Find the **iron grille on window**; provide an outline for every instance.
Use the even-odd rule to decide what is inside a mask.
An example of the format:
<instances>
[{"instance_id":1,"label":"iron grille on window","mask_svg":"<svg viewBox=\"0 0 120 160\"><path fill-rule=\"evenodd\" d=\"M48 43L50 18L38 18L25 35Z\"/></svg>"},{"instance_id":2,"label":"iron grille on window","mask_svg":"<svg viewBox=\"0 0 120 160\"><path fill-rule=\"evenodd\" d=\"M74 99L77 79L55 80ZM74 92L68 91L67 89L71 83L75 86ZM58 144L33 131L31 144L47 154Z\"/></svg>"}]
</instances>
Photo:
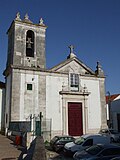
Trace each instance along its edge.
<instances>
[{"instance_id":1,"label":"iron grille on window","mask_svg":"<svg viewBox=\"0 0 120 160\"><path fill-rule=\"evenodd\" d=\"M71 83L70 85L73 89L74 87L78 89L79 85L79 78L78 74L71 73L70 75Z\"/></svg>"}]
</instances>

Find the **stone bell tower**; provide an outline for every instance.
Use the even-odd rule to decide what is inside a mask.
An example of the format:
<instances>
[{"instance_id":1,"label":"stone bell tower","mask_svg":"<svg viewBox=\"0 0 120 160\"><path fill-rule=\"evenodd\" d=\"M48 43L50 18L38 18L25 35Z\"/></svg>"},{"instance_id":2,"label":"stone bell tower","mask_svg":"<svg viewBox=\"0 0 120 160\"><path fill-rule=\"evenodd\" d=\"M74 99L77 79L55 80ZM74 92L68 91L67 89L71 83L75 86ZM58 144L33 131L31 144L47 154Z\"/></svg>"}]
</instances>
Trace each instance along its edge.
<instances>
[{"instance_id":1,"label":"stone bell tower","mask_svg":"<svg viewBox=\"0 0 120 160\"><path fill-rule=\"evenodd\" d=\"M8 52L7 67L10 65L12 65L24 67L33 67L37 68L38 67L42 69L45 69L46 67L45 48L45 34L46 28L41 17L39 24L33 24L33 23L29 18L27 14L25 16L23 20L21 20L20 15L18 12L15 19L12 23L7 33L8 35Z\"/></svg>"},{"instance_id":2,"label":"stone bell tower","mask_svg":"<svg viewBox=\"0 0 120 160\"><path fill-rule=\"evenodd\" d=\"M46 94L45 89L45 75L41 76L41 72L43 71L44 72L46 68L45 42L45 36L46 28L47 28L44 23L42 17L40 20L38 24L34 24L29 18L27 14L25 16L23 20L20 18L20 14L18 12L16 16L7 32L8 36L8 48L7 59L6 68L3 74L4 74L6 81L6 106L5 113L6 125L6 129L9 125L9 121L19 121L26 120L27 117L31 114L37 114L41 112L45 115L45 102L44 98Z\"/></svg>"}]
</instances>

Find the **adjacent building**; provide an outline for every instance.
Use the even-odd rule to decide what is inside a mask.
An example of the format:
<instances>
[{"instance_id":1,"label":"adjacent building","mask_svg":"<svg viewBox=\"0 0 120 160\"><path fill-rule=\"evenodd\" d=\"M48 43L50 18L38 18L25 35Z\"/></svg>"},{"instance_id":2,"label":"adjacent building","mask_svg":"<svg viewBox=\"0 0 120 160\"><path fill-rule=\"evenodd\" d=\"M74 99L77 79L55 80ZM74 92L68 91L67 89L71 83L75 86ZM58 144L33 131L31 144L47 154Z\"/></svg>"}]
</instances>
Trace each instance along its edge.
<instances>
[{"instance_id":1,"label":"adjacent building","mask_svg":"<svg viewBox=\"0 0 120 160\"><path fill-rule=\"evenodd\" d=\"M0 132L3 132L4 131L5 121L5 83L4 83L0 81Z\"/></svg>"},{"instance_id":2,"label":"adjacent building","mask_svg":"<svg viewBox=\"0 0 120 160\"><path fill-rule=\"evenodd\" d=\"M114 129L119 131L120 133L120 94L116 94L110 95L110 94L108 91L109 95L107 96L106 97L106 103L107 111L107 115L108 127L110 124L111 122L111 124L110 128L111 127Z\"/></svg>"}]
</instances>

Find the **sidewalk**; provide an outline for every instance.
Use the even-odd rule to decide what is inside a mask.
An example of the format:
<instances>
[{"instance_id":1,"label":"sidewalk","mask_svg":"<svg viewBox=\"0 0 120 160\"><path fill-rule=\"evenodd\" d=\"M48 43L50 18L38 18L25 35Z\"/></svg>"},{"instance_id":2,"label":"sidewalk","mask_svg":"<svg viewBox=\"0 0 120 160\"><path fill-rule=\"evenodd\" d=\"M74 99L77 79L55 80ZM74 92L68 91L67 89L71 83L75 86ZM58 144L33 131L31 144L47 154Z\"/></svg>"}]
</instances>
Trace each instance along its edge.
<instances>
[{"instance_id":1,"label":"sidewalk","mask_svg":"<svg viewBox=\"0 0 120 160\"><path fill-rule=\"evenodd\" d=\"M30 144L32 144L28 150L27 149L27 153L24 147L18 146L15 145L12 140L9 139L5 136L0 134L0 160L32 160L34 148L35 148L35 144L34 141ZM63 156L56 153L48 149L46 149L46 152L47 160L72 160L68 158L64 158ZM35 150L39 152L39 149L37 149ZM24 157L23 155L24 153Z\"/></svg>"},{"instance_id":2,"label":"sidewalk","mask_svg":"<svg viewBox=\"0 0 120 160\"><path fill-rule=\"evenodd\" d=\"M12 141L5 136L0 134L0 160L18 160L19 155L21 154L21 150L18 149L16 145L14 145Z\"/></svg>"}]
</instances>

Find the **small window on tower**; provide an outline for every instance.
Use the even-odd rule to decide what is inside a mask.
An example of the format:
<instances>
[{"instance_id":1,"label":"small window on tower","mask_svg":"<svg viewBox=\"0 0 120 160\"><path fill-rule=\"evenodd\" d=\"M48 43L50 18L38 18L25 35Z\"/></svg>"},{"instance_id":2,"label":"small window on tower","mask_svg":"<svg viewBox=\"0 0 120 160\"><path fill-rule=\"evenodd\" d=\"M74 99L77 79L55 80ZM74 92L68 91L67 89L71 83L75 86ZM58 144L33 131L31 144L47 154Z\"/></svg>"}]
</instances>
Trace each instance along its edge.
<instances>
[{"instance_id":1,"label":"small window on tower","mask_svg":"<svg viewBox=\"0 0 120 160\"><path fill-rule=\"evenodd\" d=\"M32 84L27 84L27 90L32 90Z\"/></svg>"},{"instance_id":2,"label":"small window on tower","mask_svg":"<svg viewBox=\"0 0 120 160\"><path fill-rule=\"evenodd\" d=\"M34 32L30 30L27 31L26 40L26 56L29 57L34 57Z\"/></svg>"}]
</instances>

